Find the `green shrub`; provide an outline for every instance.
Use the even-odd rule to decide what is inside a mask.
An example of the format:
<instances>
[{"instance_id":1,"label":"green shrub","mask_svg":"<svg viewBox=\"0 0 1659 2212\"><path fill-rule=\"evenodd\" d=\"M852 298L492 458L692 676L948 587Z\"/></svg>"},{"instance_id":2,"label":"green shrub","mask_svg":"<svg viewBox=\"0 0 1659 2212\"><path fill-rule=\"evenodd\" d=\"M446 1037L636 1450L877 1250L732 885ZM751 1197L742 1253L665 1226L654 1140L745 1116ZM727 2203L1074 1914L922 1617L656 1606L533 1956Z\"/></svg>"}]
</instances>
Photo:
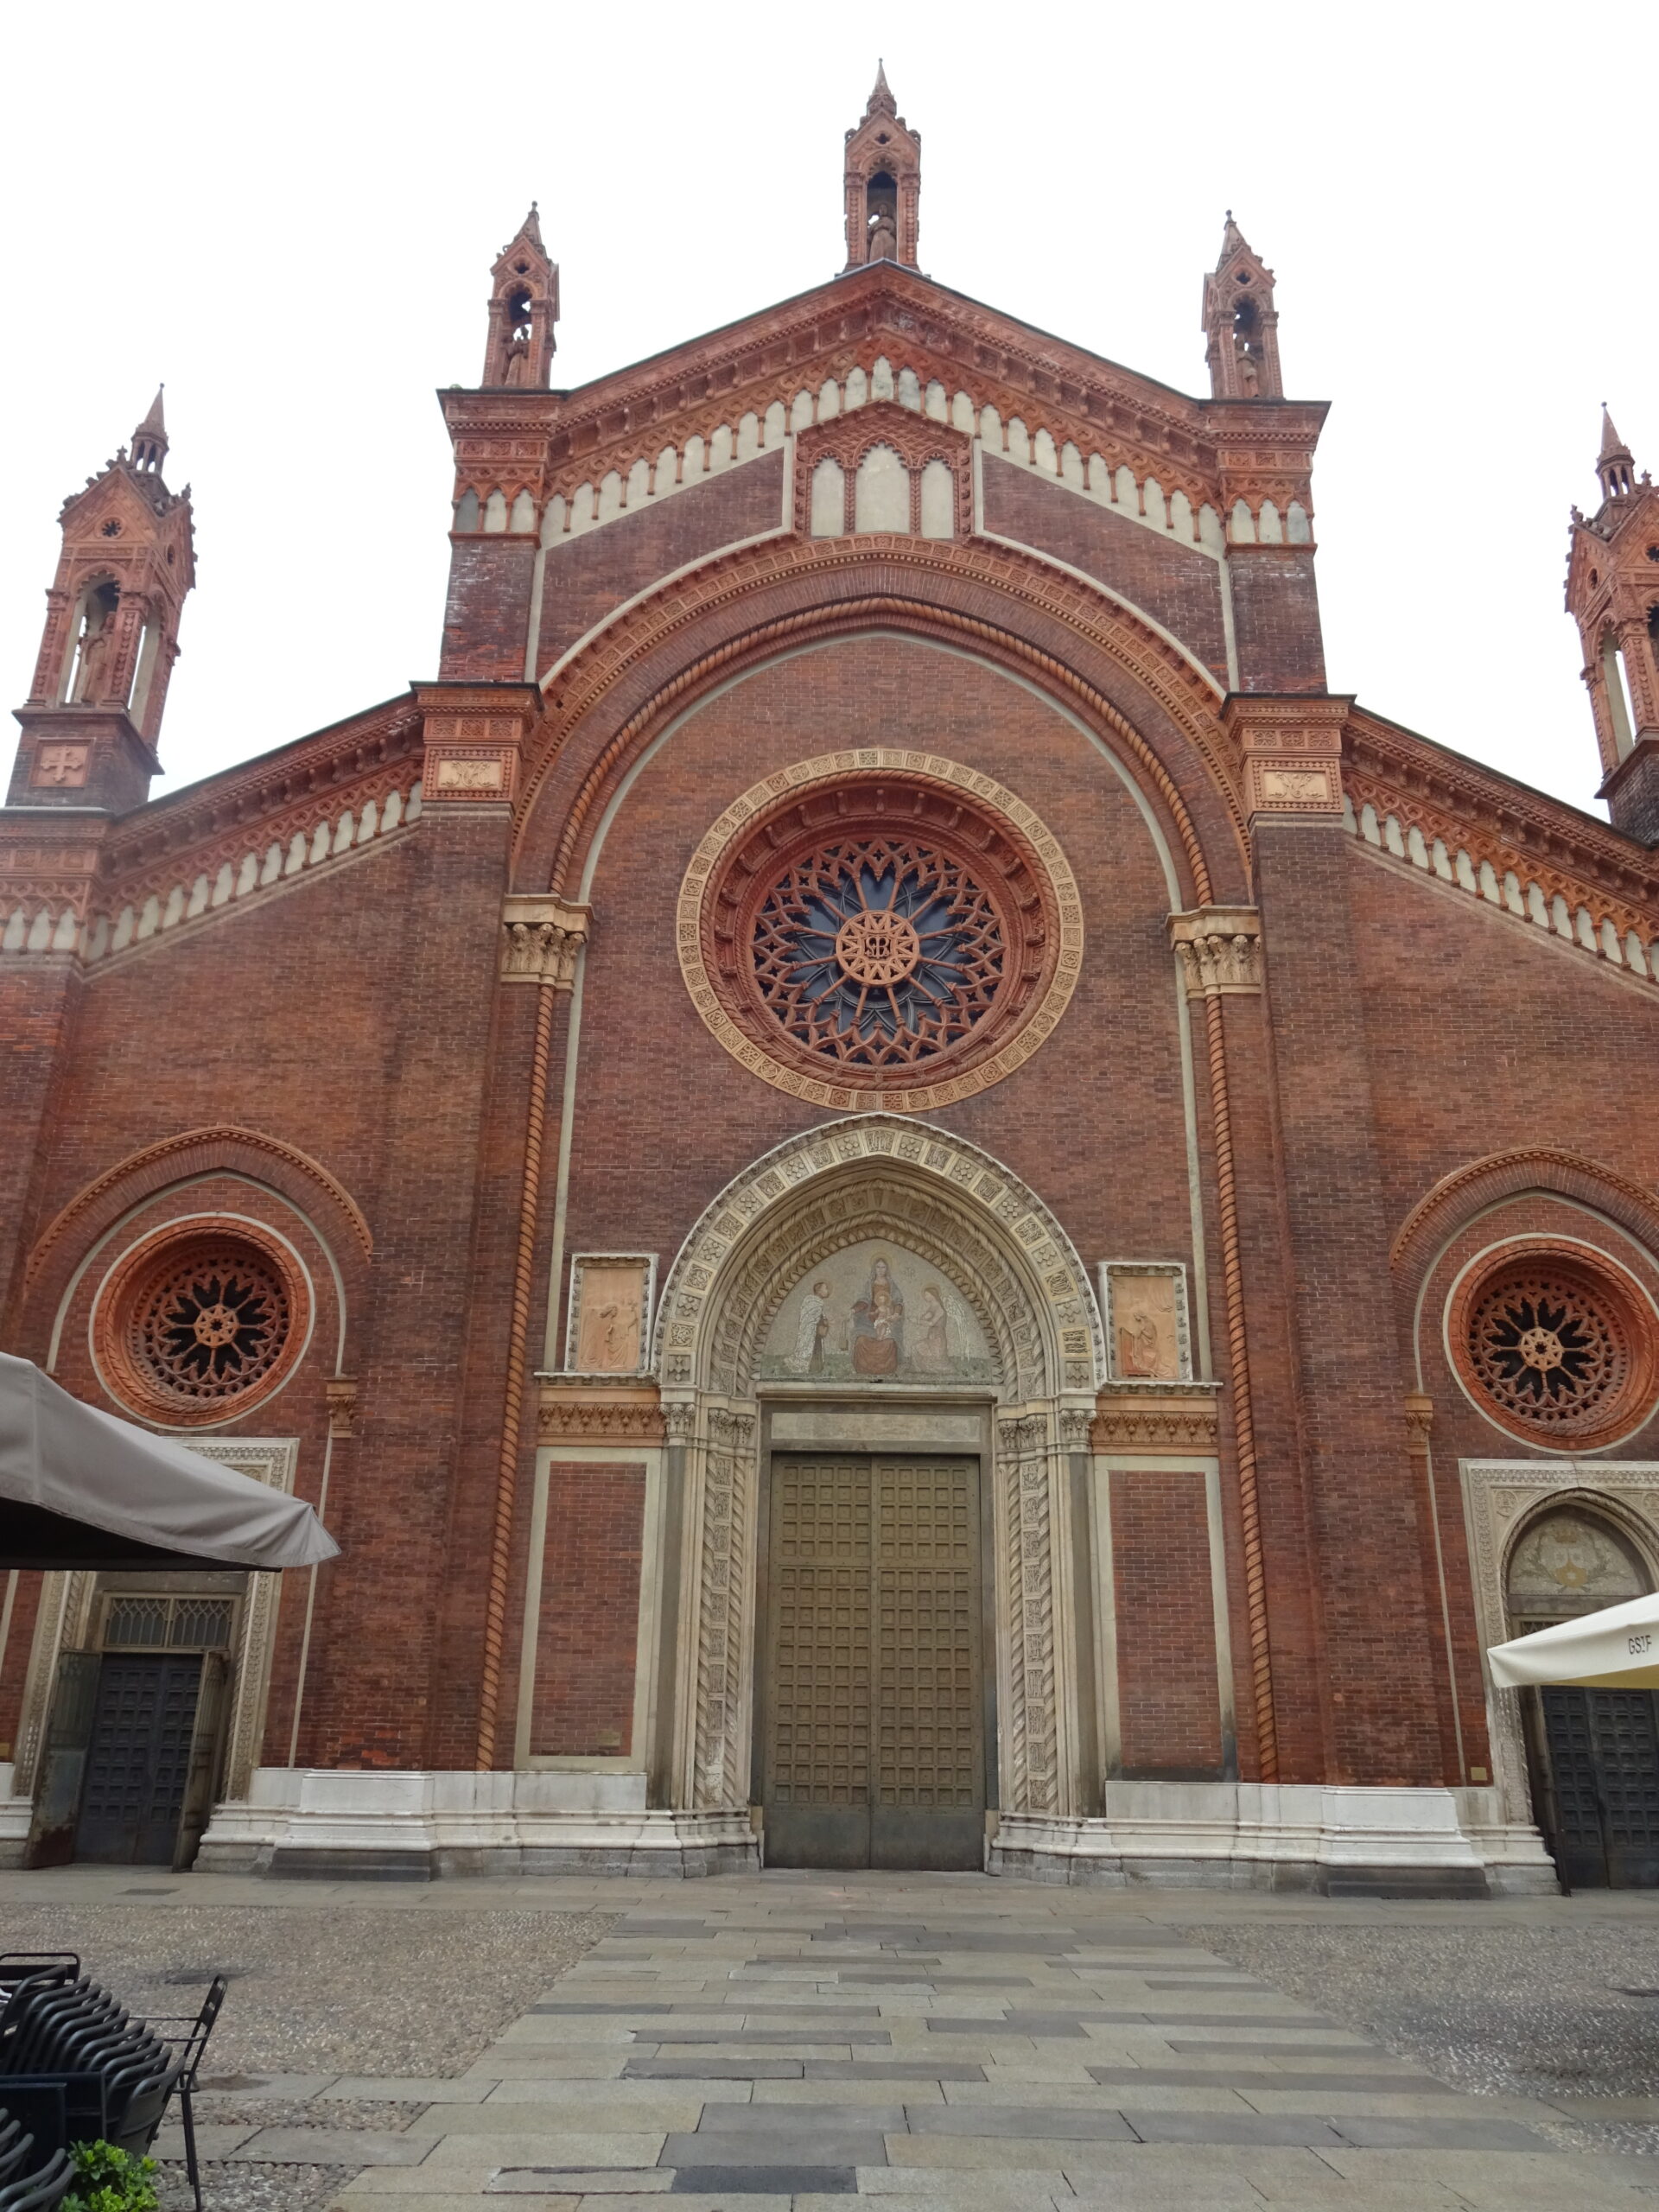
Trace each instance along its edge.
<instances>
[{"instance_id":1,"label":"green shrub","mask_svg":"<svg viewBox=\"0 0 1659 2212\"><path fill-rule=\"evenodd\" d=\"M160 2202L152 2178L157 2171L156 2162L147 2157L136 2157L102 2140L73 2145L71 2152L76 2175L75 2184L62 2203L61 2212L155 2212Z\"/></svg>"}]
</instances>

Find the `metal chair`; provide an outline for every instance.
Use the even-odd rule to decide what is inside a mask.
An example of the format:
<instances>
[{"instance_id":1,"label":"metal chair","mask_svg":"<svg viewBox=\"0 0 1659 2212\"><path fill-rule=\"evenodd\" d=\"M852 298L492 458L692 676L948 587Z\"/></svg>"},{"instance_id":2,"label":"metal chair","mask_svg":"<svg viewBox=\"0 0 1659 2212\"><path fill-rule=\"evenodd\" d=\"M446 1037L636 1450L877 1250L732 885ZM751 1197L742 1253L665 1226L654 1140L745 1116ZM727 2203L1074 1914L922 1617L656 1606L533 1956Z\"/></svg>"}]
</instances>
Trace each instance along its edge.
<instances>
[{"instance_id":1,"label":"metal chair","mask_svg":"<svg viewBox=\"0 0 1659 2212\"><path fill-rule=\"evenodd\" d=\"M224 1975L215 1975L198 2013L193 2016L159 2016L149 2024L156 2028L185 2027L183 2037L170 2037L181 2068L172 2086L178 2096L186 2150L187 2173L194 2195L195 2212L203 2212L203 2209L194 2129L193 2101L199 2069L226 1993L227 1981Z\"/></svg>"}]
</instances>

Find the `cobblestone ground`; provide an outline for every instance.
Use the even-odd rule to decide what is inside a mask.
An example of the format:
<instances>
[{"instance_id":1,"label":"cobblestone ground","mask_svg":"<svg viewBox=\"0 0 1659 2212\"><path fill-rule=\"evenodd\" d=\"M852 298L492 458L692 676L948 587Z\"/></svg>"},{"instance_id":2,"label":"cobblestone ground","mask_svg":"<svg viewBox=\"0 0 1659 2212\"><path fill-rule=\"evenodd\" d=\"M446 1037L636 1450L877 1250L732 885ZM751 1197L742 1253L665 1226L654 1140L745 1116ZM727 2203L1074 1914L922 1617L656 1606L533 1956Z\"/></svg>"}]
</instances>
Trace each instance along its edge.
<instances>
[{"instance_id":1,"label":"cobblestone ground","mask_svg":"<svg viewBox=\"0 0 1659 2212\"><path fill-rule=\"evenodd\" d=\"M216 1967L233 1976L199 2105L210 2212L454 2212L499 2197L535 2212L646 2212L665 2193L685 2212L827 2212L846 2194L898 2197L911 2212L1659 2212L1659 1897L1629 1896L1479 1904L1363 1904L1170 1891L1071 1891L965 1876L767 1877L680 1883L441 1884L397 1892L188 1877L144 1885L83 1869L0 1878L3 1948L78 1944L90 1968L141 2008L192 2003ZM169 2164L168 2206L188 2201Z\"/></svg>"}]
</instances>

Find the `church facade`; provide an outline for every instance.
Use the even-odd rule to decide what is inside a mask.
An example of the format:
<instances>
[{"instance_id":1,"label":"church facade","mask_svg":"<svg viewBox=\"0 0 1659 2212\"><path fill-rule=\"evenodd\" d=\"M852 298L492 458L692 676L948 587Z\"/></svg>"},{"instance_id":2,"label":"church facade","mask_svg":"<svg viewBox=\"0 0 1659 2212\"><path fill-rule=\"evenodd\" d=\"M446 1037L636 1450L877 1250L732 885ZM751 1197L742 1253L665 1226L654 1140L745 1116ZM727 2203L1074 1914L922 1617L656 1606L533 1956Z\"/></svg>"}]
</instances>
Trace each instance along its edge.
<instances>
[{"instance_id":1,"label":"church facade","mask_svg":"<svg viewBox=\"0 0 1659 2212\"><path fill-rule=\"evenodd\" d=\"M12 1573L0 1588L0 1851L14 1864L88 1855L283 1872L976 1866L1035 1878L1470 1894L1659 1878L1659 1753L1651 1697L1491 1692L1484 1645L1659 1582L1659 1127L1649 1110L1659 1029L1659 503L1608 424L1596 513L1573 516L1568 588L1604 757L1610 825L1328 690L1318 613L1313 461L1325 405L1285 397L1272 273L1230 219L1201 302L1211 391L1195 399L952 292L918 266L920 146L881 78L844 155L846 267L814 289L573 391L552 385L559 282L534 212L494 265L480 383L440 395L456 460L449 590L432 680L160 800L147 797L194 556L189 496L168 490L161 410L62 512L63 549L0 836L3 1338L80 1396L313 1500L343 1551L304 1575Z\"/></svg>"}]
</instances>

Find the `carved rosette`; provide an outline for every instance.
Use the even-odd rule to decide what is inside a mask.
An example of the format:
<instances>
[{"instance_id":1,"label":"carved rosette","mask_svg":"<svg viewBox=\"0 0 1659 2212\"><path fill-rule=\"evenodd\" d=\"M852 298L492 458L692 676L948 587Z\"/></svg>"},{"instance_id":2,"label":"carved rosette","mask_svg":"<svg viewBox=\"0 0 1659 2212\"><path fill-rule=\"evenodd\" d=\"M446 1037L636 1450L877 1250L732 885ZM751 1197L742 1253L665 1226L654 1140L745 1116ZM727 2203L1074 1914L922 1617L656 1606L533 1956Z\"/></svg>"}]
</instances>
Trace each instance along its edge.
<instances>
[{"instance_id":1,"label":"carved rosette","mask_svg":"<svg viewBox=\"0 0 1659 2212\"><path fill-rule=\"evenodd\" d=\"M1260 914L1255 908L1211 906L1169 915L1167 921L1169 938L1179 960L1186 995L1190 1000L1217 995L1259 993L1263 986Z\"/></svg>"},{"instance_id":2,"label":"carved rosette","mask_svg":"<svg viewBox=\"0 0 1659 2212\"><path fill-rule=\"evenodd\" d=\"M504 900L502 916L504 939L501 954L500 981L535 984L568 992L573 986L577 957L588 936L592 910L549 895L509 894Z\"/></svg>"}]
</instances>

